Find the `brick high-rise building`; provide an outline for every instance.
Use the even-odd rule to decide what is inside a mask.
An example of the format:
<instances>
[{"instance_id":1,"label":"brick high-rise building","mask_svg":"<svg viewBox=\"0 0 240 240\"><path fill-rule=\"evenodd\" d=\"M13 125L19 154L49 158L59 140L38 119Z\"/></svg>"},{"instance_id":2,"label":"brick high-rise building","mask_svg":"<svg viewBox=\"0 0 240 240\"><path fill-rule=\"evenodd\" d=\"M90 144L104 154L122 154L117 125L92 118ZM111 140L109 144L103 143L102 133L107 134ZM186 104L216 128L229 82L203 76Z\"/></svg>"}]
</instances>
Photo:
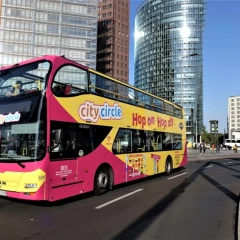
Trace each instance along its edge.
<instances>
[{"instance_id":1,"label":"brick high-rise building","mask_svg":"<svg viewBox=\"0 0 240 240\"><path fill-rule=\"evenodd\" d=\"M124 82L128 84L129 68L129 4L129 0L98 0L98 27L97 50L97 70L101 72Z\"/></svg>"}]
</instances>

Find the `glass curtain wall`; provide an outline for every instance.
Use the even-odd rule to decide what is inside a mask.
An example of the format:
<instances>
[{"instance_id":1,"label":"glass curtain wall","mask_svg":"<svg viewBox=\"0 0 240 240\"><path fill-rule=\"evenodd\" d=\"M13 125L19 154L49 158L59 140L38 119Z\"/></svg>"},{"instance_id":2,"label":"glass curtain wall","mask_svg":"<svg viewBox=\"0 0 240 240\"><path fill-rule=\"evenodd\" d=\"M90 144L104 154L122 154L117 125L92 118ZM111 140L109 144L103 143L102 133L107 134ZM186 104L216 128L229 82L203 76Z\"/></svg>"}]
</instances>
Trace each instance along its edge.
<instances>
[{"instance_id":1,"label":"glass curtain wall","mask_svg":"<svg viewBox=\"0 0 240 240\"><path fill-rule=\"evenodd\" d=\"M87 1L83 0L2 0L1 10L0 41L0 66L12 64L34 57L50 54L51 55L63 55L76 61L95 69L96 67L96 50L97 28L97 0Z\"/></svg>"},{"instance_id":2,"label":"glass curtain wall","mask_svg":"<svg viewBox=\"0 0 240 240\"><path fill-rule=\"evenodd\" d=\"M145 0L140 6L137 12L135 20L135 78L134 76L135 86L171 101L181 104L184 107L188 140L190 144L199 140L199 136L202 132L203 118L203 102L202 59L202 50L205 6L204 0Z\"/></svg>"}]
</instances>

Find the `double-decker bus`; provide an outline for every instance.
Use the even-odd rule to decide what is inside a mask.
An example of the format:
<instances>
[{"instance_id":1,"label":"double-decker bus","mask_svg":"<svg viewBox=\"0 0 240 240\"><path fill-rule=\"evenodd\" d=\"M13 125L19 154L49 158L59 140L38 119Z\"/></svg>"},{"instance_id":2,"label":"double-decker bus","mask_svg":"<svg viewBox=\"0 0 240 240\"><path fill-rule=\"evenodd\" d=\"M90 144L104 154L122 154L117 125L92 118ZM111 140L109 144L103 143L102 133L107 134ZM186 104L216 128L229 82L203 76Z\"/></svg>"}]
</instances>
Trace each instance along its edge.
<instances>
[{"instance_id":1,"label":"double-decker bus","mask_svg":"<svg viewBox=\"0 0 240 240\"><path fill-rule=\"evenodd\" d=\"M44 56L6 67L2 67L0 73L0 195L18 199L54 201L92 191L99 195L103 194L116 185L164 172L169 175L173 169L183 166L187 163L186 132L182 107L172 103L105 75L62 56Z\"/></svg>"}]
</instances>

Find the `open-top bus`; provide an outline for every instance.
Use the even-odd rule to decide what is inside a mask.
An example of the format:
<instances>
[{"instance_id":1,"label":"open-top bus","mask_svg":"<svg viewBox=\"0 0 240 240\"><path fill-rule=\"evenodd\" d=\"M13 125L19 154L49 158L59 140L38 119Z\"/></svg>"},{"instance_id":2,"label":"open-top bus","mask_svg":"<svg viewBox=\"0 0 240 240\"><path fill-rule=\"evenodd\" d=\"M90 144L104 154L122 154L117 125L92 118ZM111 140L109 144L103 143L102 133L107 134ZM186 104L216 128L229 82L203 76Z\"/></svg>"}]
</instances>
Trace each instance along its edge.
<instances>
[{"instance_id":1,"label":"open-top bus","mask_svg":"<svg viewBox=\"0 0 240 240\"><path fill-rule=\"evenodd\" d=\"M169 175L173 169L183 166L187 163L186 132L182 107L140 90L132 86L102 74L87 67L61 56L44 56L6 67L2 67L0 74L0 189L0 195L20 199L53 201L92 191L99 195L103 194L115 185L156 174L164 172Z\"/></svg>"}]
</instances>

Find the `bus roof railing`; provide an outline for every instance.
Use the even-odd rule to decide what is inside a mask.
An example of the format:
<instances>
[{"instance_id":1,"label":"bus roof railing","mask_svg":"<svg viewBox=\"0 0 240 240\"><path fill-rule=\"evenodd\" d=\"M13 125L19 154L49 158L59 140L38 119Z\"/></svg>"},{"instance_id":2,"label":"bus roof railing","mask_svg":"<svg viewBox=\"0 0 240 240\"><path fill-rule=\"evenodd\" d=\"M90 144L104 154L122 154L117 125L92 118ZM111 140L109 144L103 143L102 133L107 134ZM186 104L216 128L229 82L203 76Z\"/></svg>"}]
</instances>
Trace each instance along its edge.
<instances>
[{"instance_id":1,"label":"bus roof railing","mask_svg":"<svg viewBox=\"0 0 240 240\"><path fill-rule=\"evenodd\" d=\"M114 78L99 72L89 68L90 72L91 72L98 75L103 77L106 78L111 81L127 87L138 92L142 92L141 93L149 96L155 99L157 99L169 104L177 107L182 109L184 108L180 105L167 100L157 96L148 92L146 92L140 89L135 87L132 85L126 83Z\"/></svg>"},{"instance_id":2,"label":"bus roof railing","mask_svg":"<svg viewBox=\"0 0 240 240\"><path fill-rule=\"evenodd\" d=\"M127 96L120 94L116 91L111 91L101 88L99 88L93 85L90 85L90 89L94 89L100 91L102 91L102 94L99 92L97 92L97 95L103 95L105 97L113 98L114 100L118 100L126 103L141 107L144 107L150 110L155 111L161 113L166 113L170 115L178 117L182 117L182 113L181 115L175 115L177 114L173 111L167 110L156 105L143 102L137 99L133 99Z\"/></svg>"}]
</instances>

